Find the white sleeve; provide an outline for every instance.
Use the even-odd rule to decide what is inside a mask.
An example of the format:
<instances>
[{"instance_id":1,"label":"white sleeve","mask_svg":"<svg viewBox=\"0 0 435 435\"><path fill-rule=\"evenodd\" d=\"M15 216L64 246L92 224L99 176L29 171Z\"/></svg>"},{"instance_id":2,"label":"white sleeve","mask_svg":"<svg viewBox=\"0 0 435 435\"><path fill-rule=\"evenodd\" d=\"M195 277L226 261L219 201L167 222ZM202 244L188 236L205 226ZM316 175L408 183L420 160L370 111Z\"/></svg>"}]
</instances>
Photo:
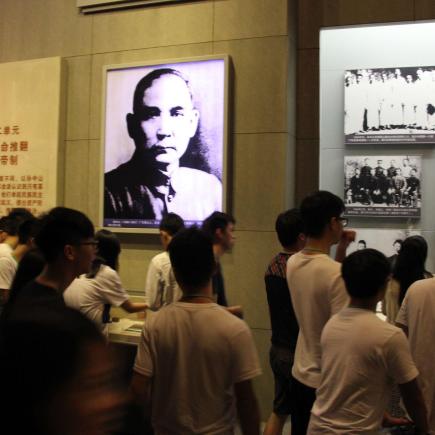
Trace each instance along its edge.
<instances>
[{"instance_id":1,"label":"white sleeve","mask_svg":"<svg viewBox=\"0 0 435 435\"><path fill-rule=\"evenodd\" d=\"M109 267L107 266L98 273L96 278L100 281L101 288L101 292L105 300L112 305L116 306L116 307L120 306L130 298L127 293L123 287L119 276L117 272Z\"/></svg>"},{"instance_id":2,"label":"white sleeve","mask_svg":"<svg viewBox=\"0 0 435 435\"><path fill-rule=\"evenodd\" d=\"M0 257L0 289L9 290L15 275L16 269L11 262L10 258L4 257Z\"/></svg>"},{"instance_id":3,"label":"white sleeve","mask_svg":"<svg viewBox=\"0 0 435 435\"><path fill-rule=\"evenodd\" d=\"M145 292L145 303L151 308L160 308L160 301L158 301L158 297L161 293L162 289L162 272L160 268L156 264L155 258L153 258L150 263L149 266L146 279Z\"/></svg>"},{"instance_id":4,"label":"white sleeve","mask_svg":"<svg viewBox=\"0 0 435 435\"><path fill-rule=\"evenodd\" d=\"M386 344L385 351L384 350L385 361L388 369L388 373L394 380L398 384L403 384L411 381L417 377L419 373L411 355L408 341L404 333L397 328L397 332L390 338Z\"/></svg>"},{"instance_id":5,"label":"white sleeve","mask_svg":"<svg viewBox=\"0 0 435 435\"><path fill-rule=\"evenodd\" d=\"M150 335L148 327L148 320L145 320L144 326L142 332L140 342L138 346L134 365L133 370L147 377L152 377L154 372L153 361L151 347Z\"/></svg>"},{"instance_id":6,"label":"white sleeve","mask_svg":"<svg viewBox=\"0 0 435 435\"><path fill-rule=\"evenodd\" d=\"M346 290L343 278L342 277L340 272L339 275L333 278L330 289L330 316L331 316L337 313L346 306L349 302L349 297Z\"/></svg>"},{"instance_id":7,"label":"white sleeve","mask_svg":"<svg viewBox=\"0 0 435 435\"><path fill-rule=\"evenodd\" d=\"M245 323L242 328L232 337L231 341L233 357L233 383L237 383L251 379L261 374L261 370L259 362L258 355L251 332L248 326Z\"/></svg>"}]
</instances>

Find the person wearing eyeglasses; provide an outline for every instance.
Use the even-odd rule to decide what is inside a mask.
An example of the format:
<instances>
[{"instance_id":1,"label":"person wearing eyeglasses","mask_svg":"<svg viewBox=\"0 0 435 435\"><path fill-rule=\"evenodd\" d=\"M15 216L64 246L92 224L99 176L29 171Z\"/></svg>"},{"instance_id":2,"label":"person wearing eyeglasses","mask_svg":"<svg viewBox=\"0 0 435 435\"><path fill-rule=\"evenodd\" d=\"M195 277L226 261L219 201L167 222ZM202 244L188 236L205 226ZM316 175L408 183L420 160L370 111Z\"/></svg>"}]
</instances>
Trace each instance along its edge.
<instances>
[{"instance_id":1,"label":"person wearing eyeglasses","mask_svg":"<svg viewBox=\"0 0 435 435\"><path fill-rule=\"evenodd\" d=\"M306 197L302 202L300 208L301 216L305 226L306 242L305 248L288 259L286 275L294 310L299 326L299 332L292 371L294 381L294 395L297 399L294 412L298 417L297 427L292 427L292 434L305 434L309 423L311 409L315 399L316 389L320 384L321 364L320 336L324 326L331 316L347 305L349 300L341 274L341 264L329 256L331 246L338 244L336 258L344 259L347 247L355 238L355 233L351 231L343 231L348 222L342 215L345 209L342 199L330 192L324 191L317 191Z\"/></svg>"},{"instance_id":2,"label":"person wearing eyeglasses","mask_svg":"<svg viewBox=\"0 0 435 435\"><path fill-rule=\"evenodd\" d=\"M121 246L119 240L113 232L106 230L101 230L96 233L97 251L90 272L82 275L78 278L74 280L64 293L64 300L67 305L80 311L96 324L107 339L109 333L108 324L110 321L110 309L112 305L123 309L129 313L134 313L144 311L149 307L146 303L135 302L131 301L127 292L122 285L118 272L119 256L121 252Z\"/></svg>"},{"instance_id":3,"label":"person wearing eyeglasses","mask_svg":"<svg viewBox=\"0 0 435 435\"><path fill-rule=\"evenodd\" d=\"M34 279L20 289L19 293L9 300L4 309L2 316L4 320L10 316L16 311L31 307L35 308L43 306L49 309L55 309L66 306L62 294L73 280L80 275L89 272L95 256L96 242L94 238L94 226L87 216L76 210L63 207L56 207L49 211L41 220L40 227L35 237L35 244L42 254L46 263L41 273Z\"/></svg>"}]
</instances>

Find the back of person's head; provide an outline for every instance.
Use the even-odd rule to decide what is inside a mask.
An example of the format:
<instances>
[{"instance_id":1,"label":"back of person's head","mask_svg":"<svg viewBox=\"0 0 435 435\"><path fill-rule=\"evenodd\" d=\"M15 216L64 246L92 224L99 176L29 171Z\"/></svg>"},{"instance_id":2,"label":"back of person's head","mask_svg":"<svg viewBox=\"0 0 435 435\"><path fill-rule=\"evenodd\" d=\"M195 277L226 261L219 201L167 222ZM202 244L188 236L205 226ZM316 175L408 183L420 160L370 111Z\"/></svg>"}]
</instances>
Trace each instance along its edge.
<instances>
[{"instance_id":1,"label":"back of person's head","mask_svg":"<svg viewBox=\"0 0 435 435\"><path fill-rule=\"evenodd\" d=\"M117 236L112 232L104 229L99 231L95 234L95 238L98 243L97 250L97 256L103 260L103 264L105 264L112 268L112 269L117 270L118 259L121 251L121 245L119 240Z\"/></svg>"},{"instance_id":2,"label":"back of person's head","mask_svg":"<svg viewBox=\"0 0 435 435\"><path fill-rule=\"evenodd\" d=\"M30 249L22 258L18 264L17 270L16 272L10 288L9 297L3 312L2 317L4 313L8 312L10 308L14 303L22 288L31 281L35 279L42 271L45 265L45 259L38 249Z\"/></svg>"},{"instance_id":3,"label":"back of person's head","mask_svg":"<svg viewBox=\"0 0 435 435\"><path fill-rule=\"evenodd\" d=\"M235 219L232 215L222 212L215 211L208 217L204 220L202 225L202 229L208 236L212 238L213 242L216 242L216 231L219 229L224 231L230 223L234 225L236 223Z\"/></svg>"},{"instance_id":4,"label":"back of person's head","mask_svg":"<svg viewBox=\"0 0 435 435\"><path fill-rule=\"evenodd\" d=\"M305 226L305 232L307 236L314 237L321 237L333 217L339 218L346 208L341 198L330 192L326 191L316 191L303 199L300 208L301 216Z\"/></svg>"},{"instance_id":5,"label":"back of person's head","mask_svg":"<svg viewBox=\"0 0 435 435\"><path fill-rule=\"evenodd\" d=\"M159 226L159 230L167 232L170 236L173 236L185 227L184 222L184 220L177 214L173 213L169 213L164 216L160 222Z\"/></svg>"},{"instance_id":6,"label":"back of person's head","mask_svg":"<svg viewBox=\"0 0 435 435\"><path fill-rule=\"evenodd\" d=\"M18 231L18 244L27 244L34 238L38 231L40 221L36 218L32 217L23 221L19 226Z\"/></svg>"},{"instance_id":7,"label":"back of person's head","mask_svg":"<svg viewBox=\"0 0 435 435\"><path fill-rule=\"evenodd\" d=\"M406 238L402 243L393 272L393 278L397 280L400 284L399 303L401 304L410 285L416 281L425 278L425 264L428 252L428 246L426 241L422 236L417 235Z\"/></svg>"},{"instance_id":8,"label":"back of person's head","mask_svg":"<svg viewBox=\"0 0 435 435\"><path fill-rule=\"evenodd\" d=\"M342 274L346 287L347 291L351 297L362 299L370 299L377 295L378 292L386 286L387 280L390 274L390 265L384 254L374 249L369 248L354 252L345 258L342 265Z\"/></svg>"},{"instance_id":9,"label":"back of person's head","mask_svg":"<svg viewBox=\"0 0 435 435\"><path fill-rule=\"evenodd\" d=\"M34 217L32 213L28 210L24 208L14 208L9 212L8 217L11 219L16 220L20 222Z\"/></svg>"},{"instance_id":10,"label":"back of person's head","mask_svg":"<svg viewBox=\"0 0 435 435\"><path fill-rule=\"evenodd\" d=\"M42 253L48 263L54 262L63 253L65 245L79 245L82 241L94 237L94 226L87 216L81 212L73 209L62 207L56 207L49 211L41 220L40 229L35 238L35 243Z\"/></svg>"},{"instance_id":11,"label":"back of person's head","mask_svg":"<svg viewBox=\"0 0 435 435\"><path fill-rule=\"evenodd\" d=\"M5 231L5 223L7 222L7 218L6 216L2 216L0 219L0 232Z\"/></svg>"},{"instance_id":12,"label":"back of person's head","mask_svg":"<svg viewBox=\"0 0 435 435\"><path fill-rule=\"evenodd\" d=\"M2 406L2 432L10 434L54 435L63 434L95 433L88 430L103 421L90 421L103 417L99 413L103 409L97 400L109 391L105 385L109 378L103 379L94 371L95 376L91 379L89 365L96 355L105 356L105 342L94 323L83 316L80 312L66 307L58 310L41 309L35 310L23 310L15 314L0 328L0 367L2 391L7 399ZM114 409L106 408L105 413L114 412ZM106 416L105 423L113 416ZM19 418L15 418L18 410Z\"/></svg>"},{"instance_id":13,"label":"back of person's head","mask_svg":"<svg viewBox=\"0 0 435 435\"><path fill-rule=\"evenodd\" d=\"M194 291L206 285L210 280L216 266L211 238L202 231L194 227L183 230L176 234L170 243L168 249L171 263L176 279L183 291Z\"/></svg>"},{"instance_id":14,"label":"back of person's head","mask_svg":"<svg viewBox=\"0 0 435 435\"><path fill-rule=\"evenodd\" d=\"M5 227L4 231L10 236L18 236L18 230L22 222L28 220L35 219L31 212L24 208L13 208L10 212L6 217L4 225Z\"/></svg>"},{"instance_id":15,"label":"back of person's head","mask_svg":"<svg viewBox=\"0 0 435 435\"><path fill-rule=\"evenodd\" d=\"M304 233L304 226L299 209L294 208L279 214L276 220L275 228L278 238L280 242L283 247L289 247L293 245L297 242L300 235Z\"/></svg>"}]
</instances>

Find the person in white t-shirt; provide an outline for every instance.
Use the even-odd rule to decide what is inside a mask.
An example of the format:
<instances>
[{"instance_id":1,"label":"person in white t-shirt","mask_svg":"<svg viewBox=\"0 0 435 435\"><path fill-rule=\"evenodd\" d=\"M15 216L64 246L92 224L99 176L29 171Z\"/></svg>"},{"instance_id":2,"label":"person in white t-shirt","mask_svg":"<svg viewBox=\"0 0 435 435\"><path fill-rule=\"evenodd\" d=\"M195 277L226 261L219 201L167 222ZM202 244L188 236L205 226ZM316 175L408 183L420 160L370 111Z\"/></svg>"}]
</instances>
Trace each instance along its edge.
<instances>
[{"instance_id":1,"label":"person in white t-shirt","mask_svg":"<svg viewBox=\"0 0 435 435\"><path fill-rule=\"evenodd\" d=\"M33 239L36 232L38 223L37 219L33 217L23 221L19 224L17 236L18 238L18 242L15 248L11 252L0 257L0 291L1 299L0 306L5 304L9 296L9 292L17 270L18 264L27 252L34 247Z\"/></svg>"},{"instance_id":2,"label":"person in white t-shirt","mask_svg":"<svg viewBox=\"0 0 435 435\"><path fill-rule=\"evenodd\" d=\"M300 209L307 239L305 248L291 257L287 263L287 281L295 313L299 326L299 332L292 371L294 379L294 393L297 399L294 412L298 414L297 423L298 427L292 433L305 435L309 420L311 408L315 398L315 391L320 383L320 361L321 357L320 342L320 336L324 326L331 316L349 303L340 271L340 263L329 257L330 248L339 241L336 258L340 259L344 258L347 246L355 237L355 232L342 230L348 221L341 216L344 211L344 203L338 196L326 191L318 191L308 196L302 201Z\"/></svg>"},{"instance_id":3,"label":"person in white t-shirt","mask_svg":"<svg viewBox=\"0 0 435 435\"><path fill-rule=\"evenodd\" d=\"M234 433L237 414L243 435L259 435L259 411L251 380L261 373L256 350L250 330L246 323L215 303L213 298L211 280L215 265L211 239L197 228L191 228L180 232L174 237L169 246L169 253L175 276L183 292L182 299L166 306L153 315L146 318L135 362L131 388L138 406L144 407L145 411L152 411L151 421L156 435L202 434L229 435Z\"/></svg>"},{"instance_id":4,"label":"person in white t-shirt","mask_svg":"<svg viewBox=\"0 0 435 435\"><path fill-rule=\"evenodd\" d=\"M312 412L308 431L309 435L332 434L377 434L381 429L382 421L394 383L398 384L406 407L416 426L417 433L427 433L426 407L417 381L418 371L412 358L406 337L400 329L378 318L375 311L377 303L383 298L390 275L390 265L384 254L371 248L351 253L343 262L342 274L350 300L349 306L333 316L324 327L321 338L321 378Z\"/></svg>"},{"instance_id":5,"label":"person in white t-shirt","mask_svg":"<svg viewBox=\"0 0 435 435\"><path fill-rule=\"evenodd\" d=\"M428 434L435 435L435 382L433 358L432 356L435 339L435 277L417 281L409 287L396 320L396 324L402 328L408 336L412 355L420 373L419 380L428 411L429 428Z\"/></svg>"},{"instance_id":6,"label":"person in white t-shirt","mask_svg":"<svg viewBox=\"0 0 435 435\"><path fill-rule=\"evenodd\" d=\"M87 317L96 323L104 335L108 336L108 324L110 320L110 309L112 305L122 308L130 313L145 311L149 306L145 303L132 302L122 284L119 276L117 272L118 266L118 260L121 249L120 243L116 235L107 230L101 230L96 233L95 237L97 244L97 254L92 266L90 273L81 276L73 281L65 291L63 295L65 304L80 311Z\"/></svg>"},{"instance_id":7,"label":"person in white t-shirt","mask_svg":"<svg viewBox=\"0 0 435 435\"><path fill-rule=\"evenodd\" d=\"M20 224L26 220L33 218L33 215L27 210L23 208L14 208L7 216L2 219L2 224L1 231L2 233L0 247L0 257L5 256L9 256L16 247L18 243L18 231Z\"/></svg>"},{"instance_id":8,"label":"person in white t-shirt","mask_svg":"<svg viewBox=\"0 0 435 435\"><path fill-rule=\"evenodd\" d=\"M153 257L149 265L146 281L145 290L145 301L152 310L156 310L170 303L178 300L182 297L182 293L175 279L167 250L169 244L175 234L184 228L184 221L180 216L174 213L168 213L161 221L159 227L160 238L164 251Z\"/></svg>"}]
</instances>

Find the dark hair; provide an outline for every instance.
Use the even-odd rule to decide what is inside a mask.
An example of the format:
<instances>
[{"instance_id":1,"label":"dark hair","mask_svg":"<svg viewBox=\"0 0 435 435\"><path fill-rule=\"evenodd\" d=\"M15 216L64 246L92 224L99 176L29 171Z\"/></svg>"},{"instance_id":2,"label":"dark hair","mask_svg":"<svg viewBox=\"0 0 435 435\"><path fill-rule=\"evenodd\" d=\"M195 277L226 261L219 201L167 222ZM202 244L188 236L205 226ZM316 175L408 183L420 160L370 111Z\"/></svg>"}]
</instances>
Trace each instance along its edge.
<instances>
[{"instance_id":1,"label":"dark hair","mask_svg":"<svg viewBox=\"0 0 435 435\"><path fill-rule=\"evenodd\" d=\"M24 221L19 225L18 232L18 243L21 244L27 244L30 240L32 238L36 235L39 228L39 220L33 217Z\"/></svg>"},{"instance_id":2,"label":"dark hair","mask_svg":"<svg viewBox=\"0 0 435 435\"><path fill-rule=\"evenodd\" d=\"M45 260L40 251L36 249L32 249L24 255L18 264L17 270L11 285L8 301L7 302L2 315L9 310L8 306L12 306L15 300L23 287L28 283L36 278L42 271L45 265Z\"/></svg>"},{"instance_id":3,"label":"dark hair","mask_svg":"<svg viewBox=\"0 0 435 435\"><path fill-rule=\"evenodd\" d=\"M0 328L0 367L2 392L8 400L2 405L2 432L10 434L30 433L34 435L51 435L50 427L51 423L49 416L52 404L60 390L73 380L79 369L87 345L98 343L104 344L104 340L95 325L77 311L67 307L55 310L38 307L38 310L24 309L15 314ZM14 418L19 408L20 418Z\"/></svg>"},{"instance_id":4,"label":"dark hair","mask_svg":"<svg viewBox=\"0 0 435 435\"><path fill-rule=\"evenodd\" d=\"M181 287L186 286L193 290L200 288L208 283L215 269L216 264L213 252L213 248L211 238L202 231L195 227L183 230L176 234L169 244L168 248L171 264L177 281Z\"/></svg>"},{"instance_id":5,"label":"dark hair","mask_svg":"<svg viewBox=\"0 0 435 435\"><path fill-rule=\"evenodd\" d=\"M102 229L95 234L95 238L98 243L97 253L95 258L92 264L91 270L87 276L89 278L95 278L99 271L102 264L106 265L110 267L115 270L119 269L118 268L118 260L121 250L121 246L118 237L112 232L108 230Z\"/></svg>"},{"instance_id":6,"label":"dark hair","mask_svg":"<svg viewBox=\"0 0 435 435\"><path fill-rule=\"evenodd\" d=\"M232 215L222 212L218 212L214 212L208 217L204 220L202 225L202 229L212 240L214 243L216 240L216 230L218 229L225 230L230 223L235 225L236 221Z\"/></svg>"},{"instance_id":7,"label":"dark hair","mask_svg":"<svg viewBox=\"0 0 435 435\"><path fill-rule=\"evenodd\" d=\"M280 242L283 247L288 247L292 245L297 241L300 234L304 232L304 226L299 210L294 208L279 214L276 220L275 224L275 228L278 238Z\"/></svg>"},{"instance_id":8,"label":"dark hair","mask_svg":"<svg viewBox=\"0 0 435 435\"><path fill-rule=\"evenodd\" d=\"M13 208L9 213L7 217L16 220L20 221L20 222L34 217L32 213L28 210L24 208Z\"/></svg>"},{"instance_id":9,"label":"dark hair","mask_svg":"<svg viewBox=\"0 0 435 435\"><path fill-rule=\"evenodd\" d=\"M160 68L152 71L141 79L136 86L133 98L133 112L135 117L140 116L143 108L143 100L145 91L152 86L154 80L156 80L165 75L173 75L178 77L184 81L189 92L191 98L193 101L193 97L190 85L188 80L180 71L170 68ZM207 150L205 149L201 135L200 120L199 122L197 130L194 136L190 139L189 144L185 152L180 159L180 166L193 168L207 172L210 172L210 166L207 157Z\"/></svg>"},{"instance_id":10,"label":"dark hair","mask_svg":"<svg viewBox=\"0 0 435 435\"><path fill-rule=\"evenodd\" d=\"M401 304L410 285L416 281L425 278L425 266L428 250L427 244L424 238L418 235L417 235L406 238L402 243L393 271L393 278L397 280L400 285L399 300L399 304Z\"/></svg>"},{"instance_id":11,"label":"dark hair","mask_svg":"<svg viewBox=\"0 0 435 435\"><path fill-rule=\"evenodd\" d=\"M342 265L342 275L348 292L350 296L363 299L368 299L374 296L385 284L390 272L390 265L384 254L374 249L369 248L354 252L345 258Z\"/></svg>"},{"instance_id":12,"label":"dark hair","mask_svg":"<svg viewBox=\"0 0 435 435\"><path fill-rule=\"evenodd\" d=\"M49 264L54 261L62 254L65 245L76 245L85 239L90 238L94 236L94 226L87 216L76 210L63 207L55 207L41 219L41 227L35 238L35 242Z\"/></svg>"},{"instance_id":13,"label":"dark hair","mask_svg":"<svg viewBox=\"0 0 435 435\"><path fill-rule=\"evenodd\" d=\"M305 225L305 231L308 236L316 237L320 237L333 217L339 217L344 212L345 208L344 204L341 198L330 192L326 191L317 191L304 198L301 204L300 209L302 219Z\"/></svg>"},{"instance_id":14,"label":"dark hair","mask_svg":"<svg viewBox=\"0 0 435 435\"><path fill-rule=\"evenodd\" d=\"M365 240L363 239L359 240L358 243L359 245L360 243L365 245L363 246L366 246L367 245Z\"/></svg>"},{"instance_id":15,"label":"dark hair","mask_svg":"<svg viewBox=\"0 0 435 435\"><path fill-rule=\"evenodd\" d=\"M5 226L7 221L7 217L5 216L4 216L0 218L0 231L5 231Z\"/></svg>"},{"instance_id":16,"label":"dark hair","mask_svg":"<svg viewBox=\"0 0 435 435\"><path fill-rule=\"evenodd\" d=\"M165 231L170 235L173 236L185 227L183 219L177 214L173 213L169 213L164 216L160 222L159 227L160 230Z\"/></svg>"},{"instance_id":17,"label":"dark hair","mask_svg":"<svg viewBox=\"0 0 435 435\"><path fill-rule=\"evenodd\" d=\"M26 220L33 219L34 217L31 212L26 209L22 208L13 208L10 212L4 219L3 224L3 230L9 235L14 236L18 235L18 231L20 224Z\"/></svg>"},{"instance_id":18,"label":"dark hair","mask_svg":"<svg viewBox=\"0 0 435 435\"><path fill-rule=\"evenodd\" d=\"M396 243L399 243L402 247L403 242L404 241L400 239L396 239L393 243L393 247Z\"/></svg>"}]
</instances>

